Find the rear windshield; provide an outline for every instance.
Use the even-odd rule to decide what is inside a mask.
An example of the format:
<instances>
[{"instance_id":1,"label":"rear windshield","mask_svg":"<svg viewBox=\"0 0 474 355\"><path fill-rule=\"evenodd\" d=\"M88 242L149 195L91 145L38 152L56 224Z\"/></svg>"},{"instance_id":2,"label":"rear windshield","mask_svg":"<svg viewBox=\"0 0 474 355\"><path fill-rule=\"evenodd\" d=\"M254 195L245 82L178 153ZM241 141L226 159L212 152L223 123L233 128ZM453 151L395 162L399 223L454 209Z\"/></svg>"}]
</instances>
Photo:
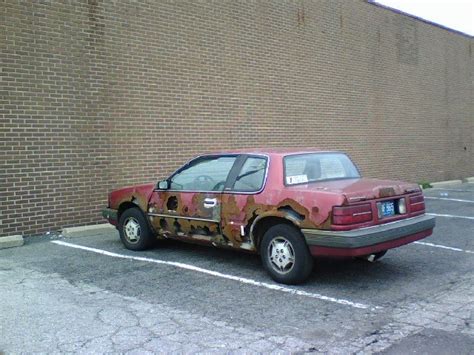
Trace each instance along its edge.
<instances>
[{"instance_id":1,"label":"rear windshield","mask_svg":"<svg viewBox=\"0 0 474 355\"><path fill-rule=\"evenodd\" d=\"M333 179L339 179L360 178L360 175L357 168L345 154L339 153L308 153L310 154L292 155L284 157L284 181L286 185L293 185Z\"/></svg>"}]
</instances>

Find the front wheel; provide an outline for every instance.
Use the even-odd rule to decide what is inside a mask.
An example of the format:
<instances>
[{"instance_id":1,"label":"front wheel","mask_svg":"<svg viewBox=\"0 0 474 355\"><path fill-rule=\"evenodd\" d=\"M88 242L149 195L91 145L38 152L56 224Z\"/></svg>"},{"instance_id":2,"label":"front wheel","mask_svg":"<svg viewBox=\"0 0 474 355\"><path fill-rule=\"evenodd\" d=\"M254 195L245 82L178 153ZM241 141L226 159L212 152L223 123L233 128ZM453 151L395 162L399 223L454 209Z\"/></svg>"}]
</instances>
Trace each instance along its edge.
<instances>
[{"instance_id":1,"label":"front wheel","mask_svg":"<svg viewBox=\"0 0 474 355\"><path fill-rule=\"evenodd\" d=\"M147 249L152 246L154 240L153 235L143 214L138 208L131 208L124 211L120 217L119 222L119 232L121 240L127 249L138 251Z\"/></svg>"},{"instance_id":2,"label":"front wheel","mask_svg":"<svg viewBox=\"0 0 474 355\"><path fill-rule=\"evenodd\" d=\"M270 227L264 235L260 247L260 251L262 262L266 270L275 281L286 284L297 284L306 280L312 271L313 261L312 257L302 236L294 227L284 224L281 224Z\"/></svg>"}]
</instances>

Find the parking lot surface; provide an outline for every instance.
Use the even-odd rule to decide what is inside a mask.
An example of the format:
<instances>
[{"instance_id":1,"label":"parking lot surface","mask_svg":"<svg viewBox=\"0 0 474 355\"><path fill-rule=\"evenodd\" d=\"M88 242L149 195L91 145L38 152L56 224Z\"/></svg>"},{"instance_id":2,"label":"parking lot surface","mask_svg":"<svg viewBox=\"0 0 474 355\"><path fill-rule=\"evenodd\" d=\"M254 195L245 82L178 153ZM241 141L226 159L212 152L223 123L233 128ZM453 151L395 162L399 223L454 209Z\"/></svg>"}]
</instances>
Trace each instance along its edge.
<instances>
[{"instance_id":1,"label":"parking lot surface","mask_svg":"<svg viewBox=\"0 0 474 355\"><path fill-rule=\"evenodd\" d=\"M27 238L24 247L0 250L0 352L75 352L79 353L106 352L152 353L157 352L257 352L369 353L382 352L387 354L436 353L473 354L474 345L474 184L460 184L444 189L425 190L427 212L437 216L437 226L432 237L390 251L377 263L350 259L318 259L309 281L301 286L288 286L275 284L264 271L257 256L169 241L164 241L148 252L132 252L124 248L116 232L101 234L89 233L77 238L67 238L54 234Z\"/></svg>"}]
</instances>

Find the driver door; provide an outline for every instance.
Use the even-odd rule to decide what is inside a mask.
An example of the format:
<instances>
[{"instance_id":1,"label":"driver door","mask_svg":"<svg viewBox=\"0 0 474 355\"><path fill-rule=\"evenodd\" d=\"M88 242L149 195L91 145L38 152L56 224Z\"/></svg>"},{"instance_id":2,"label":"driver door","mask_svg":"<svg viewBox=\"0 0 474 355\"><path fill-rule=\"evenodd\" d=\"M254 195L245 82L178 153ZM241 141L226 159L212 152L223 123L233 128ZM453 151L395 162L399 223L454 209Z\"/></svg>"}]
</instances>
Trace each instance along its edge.
<instances>
[{"instance_id":1,"label":"driver door","mask_svg":"<svg viewBox=\"0 0 474 355\"><path fill-rule=\"evenodd\" d=\"M221 155L219 156L204 156L196 158L175 172L168 180L167 188L155 190L150 200L148 215L153 226L158 233L168 237L199 242L220 244L224 243L221 231L221 213L222 193L229 174L237 159L237 155Z\"/></svg>"}]
</instances>

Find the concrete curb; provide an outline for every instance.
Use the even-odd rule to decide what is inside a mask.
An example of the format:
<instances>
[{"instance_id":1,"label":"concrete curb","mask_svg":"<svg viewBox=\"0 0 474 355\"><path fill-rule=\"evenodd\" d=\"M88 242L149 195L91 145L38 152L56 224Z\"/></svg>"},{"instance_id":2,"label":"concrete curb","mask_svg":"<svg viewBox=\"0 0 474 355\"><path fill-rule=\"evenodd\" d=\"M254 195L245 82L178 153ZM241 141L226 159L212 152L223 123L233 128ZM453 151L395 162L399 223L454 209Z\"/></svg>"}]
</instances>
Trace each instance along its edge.
<instances>
[{"instance_id":1,"label":"concrete curb","mask_svg":"<svg viewBox=\"0 0 474 355\"><path fill-rule=\"evenodd\" d=\"M464 182L469 183L474 183L474 177L468 177L464 179Z\"/></svg>"},{"instance_id":2,"label":"concrete curb","mask_svg":"<svg viewBox=\"0 0 474 355\"><path fill-rule=\"evenodd\" d=\"M23 246L24 242L22 235L11 235L13 236L0 237L0 249L2 249L16 247Z\"/></svg>"},{"instance_id":3,"label":"concrete curb","mask_svg":"<svg viewBox=\"0 0 474 355\"><path fill-rule=\"evenodd\" d=\"M440 187L453 185L458 184L462 184L462 180L449 180L447 181L433 182L429 184L433 187Z\"/></svg>"},{"instance_id":4,"label":"concrete curb","mask_svg":"<svg viewBox=\"0 0 474 355\"><path fill-rule=\"evenodd\" d=\"M63 228L61 234L65 237L70 237L68 238L74 237L89 236L95 234L105 233L109 233L116 230L114 226L105 222L104 224L90 225Z\"/></svg>"}]
</instances>

